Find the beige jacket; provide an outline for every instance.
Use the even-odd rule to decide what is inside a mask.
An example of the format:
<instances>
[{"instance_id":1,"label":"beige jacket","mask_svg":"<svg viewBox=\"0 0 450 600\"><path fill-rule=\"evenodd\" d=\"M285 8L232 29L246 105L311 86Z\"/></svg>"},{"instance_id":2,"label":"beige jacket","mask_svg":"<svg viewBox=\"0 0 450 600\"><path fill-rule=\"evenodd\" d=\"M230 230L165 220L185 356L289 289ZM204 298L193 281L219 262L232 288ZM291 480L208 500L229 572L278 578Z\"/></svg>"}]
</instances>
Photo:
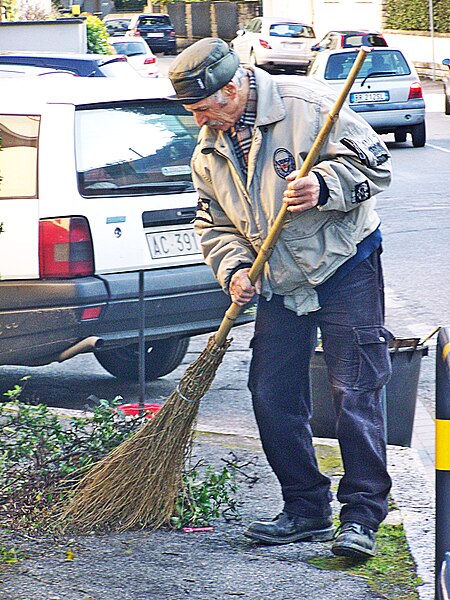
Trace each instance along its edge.
<instances>
[{"instance_id":1,"label":"beige jacket","mask_svg":"<svg viewBox=\"0 0 450 600\"><path fill-rule=\"evenodd\" d=\"M192 159L193 180L200 197L195 224L206 262L210 265L221 285L226 290L230 273L241 263L252 263L279 211L286 186L285 176L294 169L299 169L335 100L329 86L302 76L271 76L256 67L255 72L258 96L257 115L249 157L248 178L244 181L228 135L204 126L200 132L197 146ZM320 308L315 287L329 278L347 260L355 254L357 244L380 226L374 196L389 185L391 178L390 158L387 148L368 124L350 108L344 107L313 170L322 175L329 189L329 199L325 205L287 218L280 237L264 271L262 281L262 294L269 299L273 293L285 296L285 305L301 315Z\"/></svg>"}]
</instances>

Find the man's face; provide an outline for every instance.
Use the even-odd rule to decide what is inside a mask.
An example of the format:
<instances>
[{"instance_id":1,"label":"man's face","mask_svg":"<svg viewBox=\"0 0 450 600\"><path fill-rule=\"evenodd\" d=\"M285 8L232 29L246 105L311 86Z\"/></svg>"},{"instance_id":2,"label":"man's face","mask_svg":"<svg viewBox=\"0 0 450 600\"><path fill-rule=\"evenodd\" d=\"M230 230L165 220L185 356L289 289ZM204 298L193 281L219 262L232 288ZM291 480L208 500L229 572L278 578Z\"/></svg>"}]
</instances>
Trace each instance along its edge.
<instances>
[{"instance_id":1,"label":"man's face","mask_svg":"<svg viewBox=\"0 0 450 600\"><path fill-rule=\"evenodd\" d=\"M216 130L227 131L234 125L242 113L242 107L239 102L237 90L228 90L229 84L217 94L216 94L193 104L183 105L188 111L192 112L196 123L199 127L206 125Z\"/></svg>"}]
</instances>

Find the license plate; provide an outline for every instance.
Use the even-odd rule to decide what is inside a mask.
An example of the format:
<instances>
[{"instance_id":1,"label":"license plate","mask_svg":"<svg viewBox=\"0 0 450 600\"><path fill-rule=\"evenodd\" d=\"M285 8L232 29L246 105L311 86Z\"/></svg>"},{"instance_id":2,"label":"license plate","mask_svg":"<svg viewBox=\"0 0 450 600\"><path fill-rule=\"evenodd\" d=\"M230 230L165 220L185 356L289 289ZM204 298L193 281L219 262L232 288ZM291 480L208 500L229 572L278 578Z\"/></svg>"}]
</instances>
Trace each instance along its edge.
<instances>
[{"instance_id":1,"label":"license plate","mask_svg":"<svg viewBox=\"0 0 450 600\"><path fill-rule=\"evenodd\" d=\"M155 260L183 256L195 255L200 253L200 249L199 238L192 228L185 229L161 231L153 233L146 233L147 240L151 256Z\"/></svg>"},{"instance_id":2,"label":"license plate","mask_svg":"<svg viewBox=\"0 0 450 600\"><path fill-rule=\"evenodd\" d=\"M389 101L389 91L383 91L381 92L372 92L350 93L350 103L357 103L376 102Z\"/></svg>"},{"instance_id":3,"label":"license plate","mask_svg":"<svg viewBox=\"0 0 450 600\"><path fill-rule=\"evenodd\" d=\"M148 32L147 37L157 38L155 37L164 37L164 33L149 33Z\"/></svg>"}]
</instances>

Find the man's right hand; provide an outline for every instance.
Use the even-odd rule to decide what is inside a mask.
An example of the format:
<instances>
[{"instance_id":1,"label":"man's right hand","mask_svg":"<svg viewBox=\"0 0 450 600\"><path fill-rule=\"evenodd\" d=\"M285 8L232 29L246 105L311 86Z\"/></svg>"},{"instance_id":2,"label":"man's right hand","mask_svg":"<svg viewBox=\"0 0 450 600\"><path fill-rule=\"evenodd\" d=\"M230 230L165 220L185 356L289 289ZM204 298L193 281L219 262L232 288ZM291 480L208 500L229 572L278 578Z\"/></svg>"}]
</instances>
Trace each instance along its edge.
<instances>
[{"instance_id":1,"label":"man's right hand","mask_svg":"<svg viewBox=\"0 0 450 600\"><path fill-rule=\"evenodd\" d=\"M255 286L252 285L248 276L249 268L242 268L234 273L229 284L229 290L232 301L239 306L243 306L249 302L253 297L255 293L259 293L260 289L259 278Z\"/></svg>"}]
</instances>

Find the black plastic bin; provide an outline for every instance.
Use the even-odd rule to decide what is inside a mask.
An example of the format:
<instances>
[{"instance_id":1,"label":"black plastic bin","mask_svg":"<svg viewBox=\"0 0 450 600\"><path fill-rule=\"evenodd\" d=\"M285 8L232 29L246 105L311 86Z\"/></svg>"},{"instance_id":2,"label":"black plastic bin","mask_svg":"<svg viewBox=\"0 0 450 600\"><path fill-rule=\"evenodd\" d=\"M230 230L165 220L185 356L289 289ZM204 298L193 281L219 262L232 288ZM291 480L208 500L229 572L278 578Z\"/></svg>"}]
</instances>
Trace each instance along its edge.
<instances>
[{"instance_id":1,"label":"black plastic bin","mask_svg":"<svg viewBox=\"0 0 450 600\"><path fill-rule=\"evenodd\" d=\"M387 440L389 444L410 447L413 429L421 362L422 357L428 355L428 347L419 344L419 339L396 339L391 343L390 354L392 365L392 376L386 387ZM313 406L313 416L311 422L313 434L318 437L336 438L335 423L335 415L326 366L322 351L319 347L315 352L311 364L311 375Z\"/></svg>"}]
</instances>

